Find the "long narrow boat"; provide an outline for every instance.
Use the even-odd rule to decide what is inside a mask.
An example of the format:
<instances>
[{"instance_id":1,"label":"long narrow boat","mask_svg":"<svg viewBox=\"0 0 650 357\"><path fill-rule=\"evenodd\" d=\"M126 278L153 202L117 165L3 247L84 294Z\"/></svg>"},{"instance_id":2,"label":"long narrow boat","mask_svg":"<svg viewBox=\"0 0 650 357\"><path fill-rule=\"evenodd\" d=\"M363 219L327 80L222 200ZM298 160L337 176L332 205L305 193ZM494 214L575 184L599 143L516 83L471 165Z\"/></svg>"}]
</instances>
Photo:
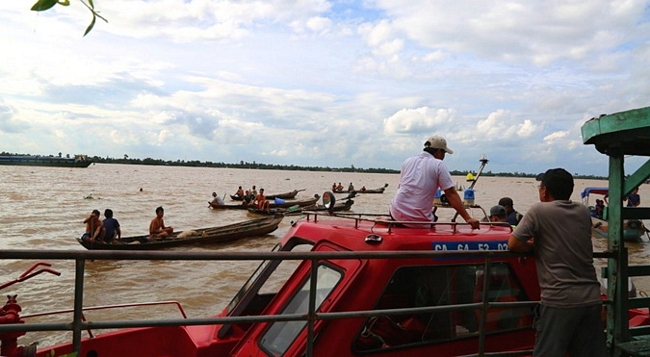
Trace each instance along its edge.
<instances>
[{"instance_id":1,"label":"long narrow boat","mask_svg":"<svg viewBox=\"0 0 650 357\"><path fill-rule=\"evenodd\" d=\"M355 192L358 194L370 194L374 193L379 194L384 193L385 189L388 187L388 183L387 183L382 187L374 189L365 189L365 185L360 189L356 189L351 192ZM335 190L334 193L347 193L350 191L344 190Z\"/></svg>"},{"instance_id":2,"label":"long narrow boat","mask_svg":"<svg viewBox=\"0 0 650 357\"><path fill-rule=\"evenodd\" d=\"M287 208L275 208L268 210L262 210L255 208L250 208L247 210L251 213L265 215L271 215L280 213L286 215L293 215L302 214L305 212L312 212L329 211L334 212L349 211L354 203L354 200L349 199L344 202L337 202L331 208L321 204L315 204L310 206L300 207L295 209Z\"/></svg>"},{"instance_id":3,"label":"long narrow boat","mask_svg":"<svg viewBox=\"0 0 650 357\"><path fill-rule=\"evenodd\" d=\"M43 156L19 155L0 155L0 165L36 166L63 167L79 167L84 168L89 166L92 162L92 161L88 159L86 155L77 155L73 158L65 157Z\"/></svg>"},{"instance_id":4,"label":"long narrow boat","mask_svg":"<svg viewBox=\"0 0 650 357\"><path fill-rule=\"evenodd\" d=\"M287 208L295 206L301 207L313 205L317 202L320 197L318 194L311 198L302 200L288 200L284 202L280 203L276 203L272 201L269 202L271 208ZM209 202L209 207L213 209L235 209L248 210L251 206L243 204L228 204L220 205L216 203Z\"/></svg>"},{"instance_id":5,"label":"long narrow boat","mask_svg":"<svg viewBox=\"0 0 650 357\"><path fill-rule=\"evenodd\" d=\"M276 194L265 195L266 199L271 200L276 199L274 198L285 199L294 199L299 192L305 191L305 189L301 189L299 190L295 190L288 192ZM235 195L230 195L231 199L237 201L243 201L243 197Z\"/></svg>"},{"instance_id":6,"label":"long narrow boat","mask_svg":"<svg viewBox=\"0 0 650 357\"><path fill-rule=\"evenodd\" d=\"M92 250L151 250L190 245L195 245L210 244L228 242L249 237L262 236L270 233L276 230L283 217L280 213L269 217L254 219L223 226L213 227L181 232L176 232L172 237L149 239L149 235L127 237L123 237L120 242L111 244L96 242L89 242L77 238L78 242L87 249Z\"/></svg>"},{"instance_id":7,"label":"long narrow boat","mask_svg":"<svg viewBox=\"0 0 650 357\"><path fill-rule=\"evenodd\" d=\"M333 207L328 207L324 205L320 204L311 206L307 206L302 209L304 211L312 211L316 212L323 211L329 211L334 212L349 211L354 203L354 200L349 199L342 202L336 202Z\"/></svg>"}]
</instances>

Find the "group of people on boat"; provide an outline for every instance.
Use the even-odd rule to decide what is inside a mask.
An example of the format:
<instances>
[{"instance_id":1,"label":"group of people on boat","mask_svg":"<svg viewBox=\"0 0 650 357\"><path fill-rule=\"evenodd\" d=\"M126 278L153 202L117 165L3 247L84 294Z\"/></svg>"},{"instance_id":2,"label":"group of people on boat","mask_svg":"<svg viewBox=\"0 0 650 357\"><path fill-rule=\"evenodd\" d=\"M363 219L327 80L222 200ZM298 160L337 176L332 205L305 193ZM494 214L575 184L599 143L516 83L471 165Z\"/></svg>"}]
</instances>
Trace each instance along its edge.
<instances>
[{"instance_id":1,"label":"group of people on boat","mask_svg":"<svg viewBox=\"0 0 650 357\"><path fill-rule=\"evenodd\" d=\"M346 190L340 181L338 184L334 183L332 185L332 191L335 192L343 192ZM354 186L352 182L350 182L347 191L350 192L354 191Z\"/></svg>"},{"instance_id":2,"label":"group of people on boat","mask_svg":"<svg viewBox=\"0 0 650 357\"><path fill-rule=\"evenodd\" d=\"M335 192L346 192L345 188L344 187L340 181L337 185L337 183L333 183L332 186L332 191ZM350 182L347 189L347 192L351 192L355 191L355 188L352 182ZM367 190L365 186L361 186L363 187L358 191L362 192L364 192Z\"/></svg>"},{"instance_id":3,"label":"group of people on boat","mask_svg":"<svg viewBox=\"0 0 650 357\"><path fill-rule=\"evenodd\" d=\"M96 209L91 212L91 213L83 222L86 226L85 232L80 239L93 242L99 242L112 243L121 239L121 231L119 221L113 217L113 211L107 208L104 212L104 220L100 220L100 211Z\"/></svg>"},{"instance_id":4,"label":"group of people on boat","mask_svg":"<svg viewBox=\"0 0 650 357\"><path fill-rule=\"evenodd\" d=\"M270 202L266 198L264 194L264 189L260 188L259 193L254 184L250 190L243 190L242 186L239 186L234 196L242 199L242 205L250 206L262 210L269 210L270 206ZM218 204L224 204L223 202Z\"/></svg>"},{"instance_id":5,"label":"group of people on boat","mask_svg":"<svg viewBox=\"0 0 650 357\"><path fill-rule=\"evenodd\" d=\"M91 213L83 222L86 226L86 230L81 239L85 241L111 244L120 243L122 235L121 227L117 219L114 218L114 212L110 209L106 209L104 212L105 219L101 220L99 210L95 209ZM163 217L164 215L164 210L162 206L158 206L155 211L156 215L151 221L149 227L149 239L162 238L172 236L174 231L173 227L165 225Z\"/></svg>"},{"instance_id":6,"label":"group of people on boat","mask_svg":"<svg viewBox=\"0 0 650 357\"><path fill-rule=\"evenodd\" d=\"M251 203L255 201L258 195L258 192L256 188L256 185L253 185L250 190L245 190L245 192L241 185L238 188L234 196L237 197L243 201L242 205L243 204L247 205L251 205ZM259 190L262 191L263 189Z\"/></svg>"},{"instance_id":7,"label":"group of people on boat","mask_svg":"<svg viewBox=\"0 0 650 357\"><path fill-rule=\"evenodd\" d=\"M606 213L605 215L606 208L609 204L608 197L609 199L609 193L606 193L602 199L596 199L596 203L591 210L591 215L597 218L601 219L606 220ZM636 187L630 193L630 194L623 198L623 201L626 202L626 207L638 207L640 204L640 196L638 192L640 188Z\"/></svg>"}]
</instances>

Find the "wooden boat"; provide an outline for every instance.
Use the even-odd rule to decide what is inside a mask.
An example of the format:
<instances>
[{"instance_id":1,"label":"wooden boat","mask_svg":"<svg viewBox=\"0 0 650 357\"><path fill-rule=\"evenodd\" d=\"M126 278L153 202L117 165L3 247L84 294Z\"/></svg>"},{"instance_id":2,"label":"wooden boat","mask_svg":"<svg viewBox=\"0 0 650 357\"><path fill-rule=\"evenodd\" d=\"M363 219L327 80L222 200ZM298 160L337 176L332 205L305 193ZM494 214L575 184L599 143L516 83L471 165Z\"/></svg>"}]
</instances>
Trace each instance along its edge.
<instances>
[{"instance_id":1,"label":"wooden boat","mask_svg":"<svg viewBox=\"0 0 650 357\"><path fill-rule=\"evenodd\" d=\"M302 207L307 206L313 205L317 202L320 197L318 194L311 198L302 200L288 200L281 203L276 203L270 200L270 208L288 208L294 206ZM209 207L213 209L235 209L248 210L251 206L240 204L236 204L232 205L228 204L220 205L209 201Z\"/></svg>"},{"instance_id":2,"label":"wooden boat","mask_svg":"<svg viewBox=\"0 0 650 357\"><path fill-rule=\"evenodd\" d=\"M0 165L39 166L62 167L79 167L84 168L89 166L93 162L85 155L77 155L73 158L65 157L41 156L21 155L0 155Z\"/></svg>"},{"instance_id":3,"label":"wooden boat","mask_svg":"<svg viewBox=\"0 0 650 357\"><path fill-rule=\"evenodd\" d=\"M349 211L354 203L354 200L349 199L341 202L336 202L333 207L327 207L321 204L317 205L309 206L303 208L303 211L329 211L334 212Z\"/></svg>"},{"instance_id":4,"label":"wooden boat","mask_svg":"<svg viewBox=\"0 0 650 357\"><path fill-rule=\"evenodd\" d=\"M299 190L295 190L288 192L276 194L265 195L266 199L271 200L276 199L274 198L285 199L294 199L299 192L305 191L305 189L301 189ZM235 195L230 195L231 199L237 201L243 201L243 197Z\"/></svg>"},{"instance_id":5,"label":"wooden boat","mask_svg":"<svg viewBox=\"0 0 650 357\"><path fill-rule=\"evenodd\" d=\"M608 195L608 188L604 187L586 187L581 193L581 198L583 203L590 213L592 222L592 236L600 238L608 238L609 234L608 229L607 212L607 208L590 205L589 199L591 194L604 195ZM623 240L627 242L637 243L643 241L643 237L644 235L648 236L648 231L641 220L635 219L630 219L623 222L624 227L623 234Z\"/></svg>"},{"instance_id":6,"label":"wooden boat","mask_svg":"<svg viewBox=\"0 0 650 357\"><path fill-rule=\"evenodd\" d=\"M363 187L360 189L353 191L359 194L369 194L373 193L378 194L384 193L385 189L388 187L388 183L387 182L384 186L376 189L365 189L364 191Z\"/></svg>"},{"instance_id":7,"label":"wooden boat","mask_svg":"<svg viewBox=\"0 0 650 357\"><path fill-rule=\"evenodd\" d=\"M310 206L291 208L293 207L285 208L273 208L267 211L254 208L249 208L248 211L255 214L268 215L277 214L279 213L285 215L294 215L301 214L308 211L311 212L329 211L334 212L349 211L354 203L354 201L350 199L346 201L342 202L336 202L334 206L331 209L322 204L315 204Z\"/></svg>"},{"instance_id":8,"label":"wooden boat","mask_svg":"<svg viewBox=\"0 0 650 357\"><path fill-rule=\"evenodd\" d=\"M254 219L223 226L213 227L181 232L176 232L172 237L149 239L148 235L127 237L123 237L119 243L110 244L98 242L88 242L77 238L78 242L87 249L92 250L151 250L190 245L210 244L228 242L244 238L266 235L276 230L279 224L283 220L283 215L278 214L269 217Z\"/></svg>"}]
</instances>

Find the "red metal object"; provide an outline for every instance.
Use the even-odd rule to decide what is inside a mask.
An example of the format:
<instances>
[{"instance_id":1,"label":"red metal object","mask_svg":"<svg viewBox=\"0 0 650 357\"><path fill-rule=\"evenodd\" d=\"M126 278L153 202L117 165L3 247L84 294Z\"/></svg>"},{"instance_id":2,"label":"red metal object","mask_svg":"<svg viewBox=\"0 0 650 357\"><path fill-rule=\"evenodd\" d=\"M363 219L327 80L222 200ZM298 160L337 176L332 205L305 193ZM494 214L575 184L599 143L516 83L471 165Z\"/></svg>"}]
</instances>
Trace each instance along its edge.
<instances>
[{"instance_id":1,"label":"red metal object","mask_svg":"<svg viewBox=\"0 0 650 357\"><path fill-rule=\"evenodd\" d=\"M19 356L23 356L24 347L17 345L17 338L25 334L25 332L8 332L6 333L0 333L0 355L10 357ZM25 323L20 317L19 314L22 310L22 309L16 300L17 295L7 295L8 300L0 312L0 324L8 324Z\"/></svg>"},{"instance_id":2,"label":"red metal object","mask_svg":"<svg viewBox=\"0 0 650 357\"><path fill-rule=\"evenodd\" d=\"M4 357L25 357L34 356L36 351L35 344L28 346L18 346L17 339L27 333L25 332L7 332L5 333L0 333L0 355ZM0 324L21 324L25 322L18 315L22 310L21 306L17 303L17 295L7 295L8 300L0 311ZM16 283L24 281L44 272L48 272L58 276L62 273L47 268L41 269L37 271L33 271L38 267L43 266L51 267L50 263L40 262L35 264L23 273L15 280L0 285L0 290L10 286Z\"/></svg>"},{"instance_id":3,"label":"red metal object","mask_svg":"<svg viewBox=\"0 0 650 357\"><path fill-rule=\"evenodd\" d=\"M27 280L31 278L44 272L48 272L60 277L61 273L51 269L47 268L41 269L35 272L32 271L40 266L46 266L50 268L51 264L43 262L40 262L35 264L30 268L24 272L16 279L12 281L0 285L0 290L1 290L14 284L20 282Z\"/></svg>"}]
</instances>

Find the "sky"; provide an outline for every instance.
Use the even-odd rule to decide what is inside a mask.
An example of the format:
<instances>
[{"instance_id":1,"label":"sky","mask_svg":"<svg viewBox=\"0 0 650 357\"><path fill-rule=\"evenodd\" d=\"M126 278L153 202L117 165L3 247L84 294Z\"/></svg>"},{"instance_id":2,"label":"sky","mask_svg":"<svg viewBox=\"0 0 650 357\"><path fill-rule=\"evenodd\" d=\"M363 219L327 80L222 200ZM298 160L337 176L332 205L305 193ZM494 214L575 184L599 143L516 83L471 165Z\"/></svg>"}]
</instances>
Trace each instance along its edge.
<instances>
[{"instance_id":1,"label":"sky","mask_svg":"<svg viewBox=\"0 0 650 357\"><path fill-rule=\"evenodd\" d=\"M100 157L206 161L232 163L247 162L286 165L399 169L405 158L418 154L429 136L443 136L454 153L444 159L451 170L477 170L483 154L490 160L485 171L535 173L562 166L574 174L607 175L608 160L591 145L583 145L580 128L591 117L650 106L650 2L634 0L406 0L264 0L153 0L94 0L95 7L108 23L98 19L91 33L82 36L92 17L80 0L42 12L29 11L35 1L0 1L0 151L37 154L83 154ZM646 158L627 159L632 168Z\"/></svg>"}]
</instances>

